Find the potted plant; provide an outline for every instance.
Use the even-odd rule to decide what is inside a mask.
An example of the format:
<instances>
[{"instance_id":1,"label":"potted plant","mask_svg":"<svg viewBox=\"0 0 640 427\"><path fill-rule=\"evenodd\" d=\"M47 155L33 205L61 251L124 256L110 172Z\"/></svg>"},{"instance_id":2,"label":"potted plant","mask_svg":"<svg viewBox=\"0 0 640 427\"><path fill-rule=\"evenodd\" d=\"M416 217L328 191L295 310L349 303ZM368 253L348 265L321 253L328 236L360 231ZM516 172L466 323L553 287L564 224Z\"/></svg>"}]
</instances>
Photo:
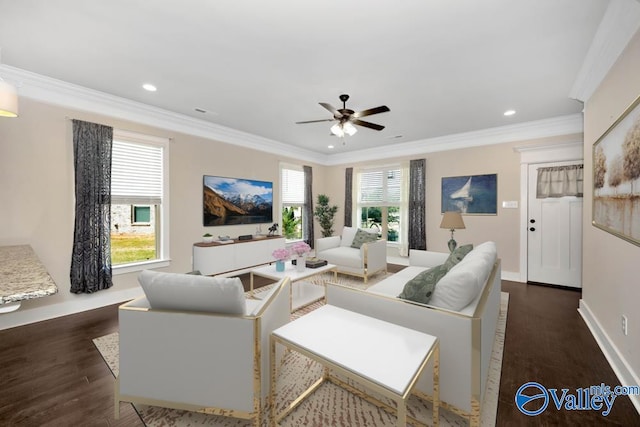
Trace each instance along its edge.
<instances>
[{"instance_id":1,"label":"potted plant","mask_svg":"<svg viewBox=\"0 0 640 427\"><path fill-rule=\"evenodd\" d=\"M323 194L318 194L318 200L317 205L314 210L314 215L318 220L322 230L323 237L330 237L333 235L333 231L334 217L338 209L338 205L329 206L329 197Z\"/></svg>"},{"instance_id":2,"label":"potted plant","mask_svg":"<svg viewBox=\"0 0 640 427\"><path fill-rule=\"evenodd\" d=\"M214 236L209 233L205 233L203 236L203 242L205 243L209 243L213 242Z\"/></svg>"}]
</instances>

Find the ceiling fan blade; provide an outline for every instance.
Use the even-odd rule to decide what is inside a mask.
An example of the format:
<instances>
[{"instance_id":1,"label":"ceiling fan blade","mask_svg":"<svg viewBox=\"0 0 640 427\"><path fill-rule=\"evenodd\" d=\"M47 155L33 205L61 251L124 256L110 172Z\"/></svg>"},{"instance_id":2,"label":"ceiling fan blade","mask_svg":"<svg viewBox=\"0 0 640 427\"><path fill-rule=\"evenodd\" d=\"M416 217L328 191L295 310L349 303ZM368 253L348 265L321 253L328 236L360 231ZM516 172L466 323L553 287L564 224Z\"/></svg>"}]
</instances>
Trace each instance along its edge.
<instances>
[{"instance_id":1,"label":"ceiling fan blade","mask_svg":"<svg viewBox=\"0 0 640 427\"><path fill-rule=\"evenodd\" d=\"M390 111L390 110L387 106L383 105L384 106L381 106L365 110L352 114L352 117L357 118L363 117L376 114Z\"/></svg>"},{"instance_id":2,"label":"ceiling fan blade","mask_svg":"<svg viewBox=\"0 0 640 427\"><path fill-rule=\"evenodd\" d=\"M315 120L305 121L294 122L297 124L317 123L320 122L328 122L336 120L334 119L323 119L319 120Z\"/></svg>"},{"instance_id":3,"label":"ceiling fan blade","mask_svg":"<svg viewBox=\"0 0 640 427\"><path fill-rule=\"evenodd\" d=\"M327 103L322 103L318 103L334 115L334 117L338 119L342 117L343 116L342 113L341 113L331 105Z\"/></svg>"},{"instance_id":4,"label":"ceiling fan blade","mask_svg":"<svg viewBox=\"0 0 640 427\"><path fill-rule=\"evenodd\" d=\"M354 119L355 120L350 120L353 124L365 127L379 131L383 130L385 128L384 126L365 121Z\"/></svg>"}]
</instances>

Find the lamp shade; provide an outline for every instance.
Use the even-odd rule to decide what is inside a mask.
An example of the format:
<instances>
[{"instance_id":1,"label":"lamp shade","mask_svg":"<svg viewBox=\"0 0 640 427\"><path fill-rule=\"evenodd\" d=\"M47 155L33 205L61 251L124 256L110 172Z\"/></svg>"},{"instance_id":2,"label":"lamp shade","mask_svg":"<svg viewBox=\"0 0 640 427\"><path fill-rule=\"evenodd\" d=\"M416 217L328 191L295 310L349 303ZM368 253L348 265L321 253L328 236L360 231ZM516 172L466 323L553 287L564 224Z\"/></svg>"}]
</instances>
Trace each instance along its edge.
<instances>
[{"instance_id":1,"label":"lamp shade","mask_svg":"<svg viewBox=\"0 0 640 427\"><path fill-rule=\"evenodd\" d=\"M0 79L0 117L18 117L18 101L17 92L14 86L11 85Z\"/></svg>"},{"instance_id":2,"label":"lamp shade","mask_svg":"<svg viewBox=\"0 0 640 427\"><path fill-rule=\"evenodd\" d=\"M466 229L461 213L449 211L444 213L440 226L442 228L451 230L458 229Z\"/></svg>"}]
</instances>

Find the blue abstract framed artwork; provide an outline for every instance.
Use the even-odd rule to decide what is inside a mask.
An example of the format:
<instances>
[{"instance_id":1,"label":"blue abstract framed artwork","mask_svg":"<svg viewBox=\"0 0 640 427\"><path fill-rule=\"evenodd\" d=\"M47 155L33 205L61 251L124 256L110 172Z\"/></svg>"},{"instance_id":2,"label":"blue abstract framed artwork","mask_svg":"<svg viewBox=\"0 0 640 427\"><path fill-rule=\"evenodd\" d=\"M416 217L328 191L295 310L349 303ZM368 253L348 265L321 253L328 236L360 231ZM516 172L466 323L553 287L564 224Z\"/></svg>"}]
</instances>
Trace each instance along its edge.
<instances>
[{"instance_id":1,"label":"blue abstract framed artwork","mask_svg":"<svg viewBox=\"0 0 640 427\"><path fill-rule=\"evenodd\" d=\"M441 212L453 211L463 213L461 214L493 215L497 215L497 174L489 174L485 175L475 175L451 177L443 177L441 185Z\"/></svg>"}]
</instances>

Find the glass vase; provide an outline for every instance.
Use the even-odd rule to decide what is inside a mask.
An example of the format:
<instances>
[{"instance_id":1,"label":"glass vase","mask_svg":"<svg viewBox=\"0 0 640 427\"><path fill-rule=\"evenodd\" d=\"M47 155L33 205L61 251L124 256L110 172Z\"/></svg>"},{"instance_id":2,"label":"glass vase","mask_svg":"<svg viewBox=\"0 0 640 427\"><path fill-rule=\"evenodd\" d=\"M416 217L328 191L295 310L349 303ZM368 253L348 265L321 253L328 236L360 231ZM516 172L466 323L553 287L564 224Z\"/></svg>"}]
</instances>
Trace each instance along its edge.
<instances>
[{"instance_id":1,"label":"glass vase","mask_svg":"<svg viewBox=\"0 0 640 427\"><path fill-rule=\"evenodd\" d=\"M297 272L301 272L305 271L306 267L306 258L303 256L297 256L296 259L296 270Z\"/></svg>"},{"instance_id":2,"label":"glass vase","mask_svg":"<svg viewBox=\"0 0 640 427\"><path fill-rule=\"evenodd\" d=\"M276 271L279 272L283 272L285 269L285 262L281 260L277 260L276 263Z\"/></svg>"}]
</instances>

